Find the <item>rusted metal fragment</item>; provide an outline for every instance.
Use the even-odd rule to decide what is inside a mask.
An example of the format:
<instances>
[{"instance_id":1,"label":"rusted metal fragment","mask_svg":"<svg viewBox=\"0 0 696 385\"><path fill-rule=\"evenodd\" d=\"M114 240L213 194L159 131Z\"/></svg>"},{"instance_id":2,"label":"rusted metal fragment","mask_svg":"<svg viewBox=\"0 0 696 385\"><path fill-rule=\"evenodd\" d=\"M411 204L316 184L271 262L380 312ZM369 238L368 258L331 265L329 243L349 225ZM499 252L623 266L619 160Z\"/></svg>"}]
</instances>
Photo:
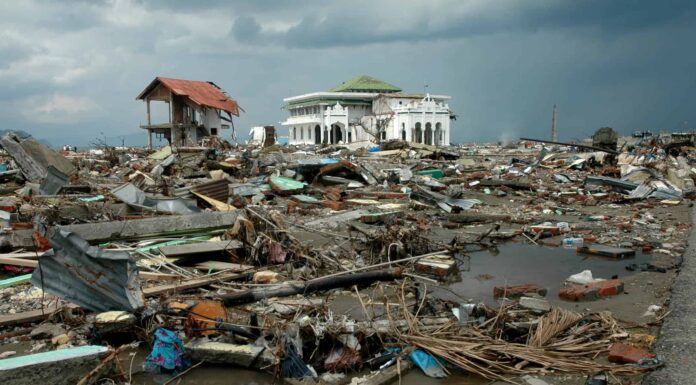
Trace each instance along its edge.
<instances>
[{"instance_id":1,"label":"rusted metal fragment","mask_svg":"<svg viewBox=\"0 0 696 385\"><path fill-rule=\"evenodd\" d=\"M123 310L132 312L144 306L137 266L126 251L113 251L93 246L76 234L56 228L48 229L47 237L53 249L43 254L39 261L39 266L32 275L32 284L67 301L74 303L89 310L96 311Z\"/></svg>"}]
</instances>

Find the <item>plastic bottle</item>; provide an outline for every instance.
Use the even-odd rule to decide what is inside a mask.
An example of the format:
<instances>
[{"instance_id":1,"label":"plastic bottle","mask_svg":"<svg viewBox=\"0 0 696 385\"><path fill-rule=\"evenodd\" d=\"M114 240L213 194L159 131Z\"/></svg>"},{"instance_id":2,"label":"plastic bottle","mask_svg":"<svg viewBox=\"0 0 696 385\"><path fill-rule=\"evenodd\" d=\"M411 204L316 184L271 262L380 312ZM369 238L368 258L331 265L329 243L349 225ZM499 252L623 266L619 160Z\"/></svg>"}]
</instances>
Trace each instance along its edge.
<instances>
[{"instance_id":1,"label":"plastic bottle","mask_svg":"<svg viewBox=\"0 0 696 385\"><path fill-rule=\"evenodd\" d=\"M577 247L582 246L584 242L583 238L566 238L562 240L562 243L563 247L569 248L573 248Z\"/></svg>"}]
</instances>

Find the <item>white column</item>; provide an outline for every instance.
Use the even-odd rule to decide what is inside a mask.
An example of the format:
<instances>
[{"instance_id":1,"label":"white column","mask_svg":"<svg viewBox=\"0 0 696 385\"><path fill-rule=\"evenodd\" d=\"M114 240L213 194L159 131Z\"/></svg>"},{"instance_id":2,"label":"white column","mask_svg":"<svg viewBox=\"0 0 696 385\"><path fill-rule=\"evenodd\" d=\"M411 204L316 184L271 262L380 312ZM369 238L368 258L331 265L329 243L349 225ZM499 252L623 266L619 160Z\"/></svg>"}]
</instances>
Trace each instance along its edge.
<instances>
[{"instance_id":1,"label":"white column","mask_svg":"<svg viewBox=\"0 0 696 385\"><path fill-rule=\"evenodd\" d=\"M434 123L431 123L431 139L430 143L433 145L435 145L435 130Z\"/></svg>"},{"instance_id":2,"label":"white column","mask_svg":"<svg viewBox=\"0 0 696 385\"><path fill-rule=\"evenodd\" d=\"M444 135L444 141L446 145L449 145L450 143L450 121L448 116L443 125Z\"/></svg>"},{"instance_id":3,"label":"white column","mask_svg":"<svg viewBox=\"0 0 696 385\"><path fill-rule=\"evenodd\" d=\"M331 112L331 108L330 104L327 108L328 113L327 120L327 128L328 132L326 132L325 136L327 136L326 141L329 145L331 143L333 136L332 137L332 133Z\"/></svg>"}]
</instances>

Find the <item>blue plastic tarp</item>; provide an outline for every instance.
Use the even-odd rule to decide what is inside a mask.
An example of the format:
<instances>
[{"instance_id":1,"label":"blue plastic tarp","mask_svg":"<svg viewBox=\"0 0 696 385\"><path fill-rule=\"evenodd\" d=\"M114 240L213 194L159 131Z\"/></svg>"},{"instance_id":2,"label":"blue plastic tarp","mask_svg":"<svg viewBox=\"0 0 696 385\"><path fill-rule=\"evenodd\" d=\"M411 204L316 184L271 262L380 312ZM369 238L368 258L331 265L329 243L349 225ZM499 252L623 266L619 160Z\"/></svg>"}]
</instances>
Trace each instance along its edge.
<instances>
[{"instance_id":1,"label":"blue plastic tarp","mask_svg":"<svg viewBox=\"0 0 696 385\"><path fill-rule=\"evenodd\" d=\"M423 371L424 374L430 377L435 378L443 378L448 377L444 370L442 366L438 360L430 354L425 351L421 349L416 349L418 350L413 351L409 356L412 362Z\"/></svg>"}]
</instances>

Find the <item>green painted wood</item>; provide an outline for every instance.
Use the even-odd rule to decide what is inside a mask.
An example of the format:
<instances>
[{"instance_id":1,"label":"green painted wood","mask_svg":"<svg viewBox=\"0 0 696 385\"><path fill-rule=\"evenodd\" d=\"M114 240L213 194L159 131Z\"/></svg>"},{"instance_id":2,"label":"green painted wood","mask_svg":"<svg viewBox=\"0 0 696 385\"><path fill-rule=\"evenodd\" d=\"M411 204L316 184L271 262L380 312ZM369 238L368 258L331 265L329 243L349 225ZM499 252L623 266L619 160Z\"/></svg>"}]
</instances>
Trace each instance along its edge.
<instances>
[{"instance_id":1,"label":"green painted wood","mask_svg":"<svg viewBox=\"0 0 696 385\"><path fill-rule=\"evenodd\" d=\"M109 351L108 347L95 345L88 345L84 346L57 350L9 358L0 360L0 371L7 370L53 362L67 360L101 354Z\"/></svg>"},{"instance_id":2,"label":"green painted wood","mask_svg":"<svg viewBox=\"0 0 696 385\"><path fill-rule=\"evenodd\" d=\"M27 274L19 276L18 276L2 280L0 280L0 288L10 287L11 286L27 282L31 279L32 274Z\"/></svg>"}]
</instances>

